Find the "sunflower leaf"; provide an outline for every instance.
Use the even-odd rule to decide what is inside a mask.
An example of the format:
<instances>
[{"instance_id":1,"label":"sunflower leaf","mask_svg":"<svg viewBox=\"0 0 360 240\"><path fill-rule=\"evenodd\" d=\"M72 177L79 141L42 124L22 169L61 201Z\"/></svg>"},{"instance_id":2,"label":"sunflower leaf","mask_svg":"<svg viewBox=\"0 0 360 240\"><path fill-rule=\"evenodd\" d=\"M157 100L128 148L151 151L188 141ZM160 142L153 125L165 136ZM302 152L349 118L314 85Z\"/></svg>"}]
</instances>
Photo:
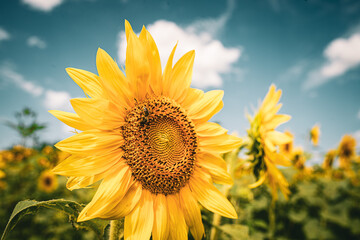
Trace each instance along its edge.
<instances>
[{"instance_id":1,"label":"sunflower leaf","mask_svg":"<svg viewBox=\"0 0 360 240\"><path fill-rule=\"evenodd\" d=\"M102 220L96 219L80 223L76 222L78 215L83 207L84 206L76 202L62 199L57 199L53 200L43 201L39 202L34 200L25 200L18 203L15 207L12 213L0 240L4 240L9 232L14 228L20 219L29 214L35 214L40 207L52 209L60 211L69 216L69 220L72 224L77 230L82 229L90 230L94 231L99 239L104 239L104 233L105 229L109 222L109 221Z\"/></svg>"}]
</instances>

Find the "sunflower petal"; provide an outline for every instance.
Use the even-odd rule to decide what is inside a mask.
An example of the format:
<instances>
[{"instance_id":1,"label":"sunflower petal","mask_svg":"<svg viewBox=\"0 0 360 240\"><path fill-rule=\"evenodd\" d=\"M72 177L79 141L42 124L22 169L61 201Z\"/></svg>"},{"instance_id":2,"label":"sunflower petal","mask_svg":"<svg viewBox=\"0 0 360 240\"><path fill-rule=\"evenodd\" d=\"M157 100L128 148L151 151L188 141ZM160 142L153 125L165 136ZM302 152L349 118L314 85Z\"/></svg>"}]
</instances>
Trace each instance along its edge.
<instances>
[{"instance_id":1,"label":"sunflower petal","mask_svg":"<svg viewBox=\"0 0 360 240\"><path fill-rule=\"evenodd\" d=\"M76 112L82 120L86 122L95 127L97 127L101 126L103 119L104 114L104 110L108 107L109 103L108 101L100 98L95 99L91 98L73 98L75 99L71 99L71 104Z\"/></svg>"},{"instance_id":2,"label":"sunflower petal","mask_svg":"<svg viewBox=\"0 0 360 240\"><path fill-rule=\"evenodd\" d=\"M168 239L169 232L168 221L169 215L168 217L168 212L166 196L162 194L158 194L154 196L154 223L153 227L152 236L154 240Z\"/></svg>"},{"instance_id":3,"label":"sunflower petal","mask_svg":"<svg viewBox=\"0 0 360 240\"><path fill-rule=\"evenodd\" d=\"M199 166L207 170L210 174L212 178L215 183L224 184L233 184L233 179L232 181L231 177L227 171L227 166L225 161L219 156L211 153L205 152L199 152L198 154L197 163Z\"/></svg>"},{"instance_id":4,"label":"sunflower petal","mask_svg":"<svg viewBox=\"0 0 360 240\"><path fill-rule=\"evenodd\" d=\"M192 195L192 194L188 186L184 186L180 191L180 203L182 207L184 214L185 219L187 224L190 228L190 230L195 240L201 240L204 235L204 227L202 222L201 213L200 209L197 202Z\"/></svg>"},{"instance_id":5,"label":"sunflower petal","mask_svg":"<svg viewBox=\"0 0 360 240\"><path fill-rule=\"evenodd\" d=\"M112 101L120 105L124 105L126 103L131 106L133 98L131 93L129 87L128 81L124 75L120 70L116 63L103 49L99 48L97 53L96 62L97 68L102 84L106 90L109 97Z\"/></svg>"},{"instance_id":6,"label":"sunflower petal","mask_svg":"<svg viewBox=\"0 0 360 240\"><path fill-rule=\"evenodd\" d=\"M169 211L170 210L171 210L171 214L169 214L169 225L170 223L169 230L170 228L169 236L170 234L169 239L179 240L186 239L187 239L187 235L188 231L186 223L181 207L179 203L179 198L178 194L174 194L166 196Z\"/></svg>"},{"instance_id":7,"label":"sunflower petal","mask_svg":"<svg viewBox=\"0 0 360 240\"><path fill-rule=\"evenodd\" d=\"M211 137L226 134L228 131L224 128L222 128L219 124L211 122L204 122L206 123L197 124L196 123L195 128L197 134L200 138L207 137Z\"/></svg>"},{"instance_id":8,"label":"sunflower petal","mask_svg":"<svg viewBox=\"0 0 360 240\"><path fill-rule=\"evenodd\" d=\"M169 97L173 98L174 100L179 102L186 97L187 92L190 87L192 77L194 60L195 56L195 51L193 50L194 51L190 51L181 57L175 65L172 71L172 73L170 79L171 84L170 86L169 93Z\"/></svg>"},{"instance_id":9,"label":"sunflower petal","mask_svg":"<svg viewBox=\"0 0 360 240\"><path fill-rule=\"evenodd\" d=\"M292 138L286 134L281 132L275 131L269 131L268 133L267 131L265 138L268 138L272 143L276 145L280 145L288 143L292 141Z\"/></svg>"},{"instance_id":10,"label":"sunflower petal","mask_svg":"<svg viewBox=\"0 0 360 240\"><path fill-rule=\"evenodd\" d=\"M145 47L140 40L132 30L127 33L127 40L126 59L125 63L126 69L126 75L130 82L132 87L135 92L135 99L142 101L148 91L149 84L150 68L149 63L147 59L147 56Z\"/></svg>"},{"instance_id":11,"label":"sunflower petal","mask_svg":"<svg viewBox=\"0 0 360 240\"><path fill-rule=\"evenodd\" d=\"M153 226L154 219L153 204L153 200L151 194L148 190L143 189L141 198L137 206L133 210L130 214L125 217L124 234L125 240L151 239L150 238Z\"/></svg>"},{"instance_id":12,"label":"sunflower petal","mask_svg":"<svg viewBox=\"0 0 360 240\"><path fill-rule=\"evenodd\" d=\"M169 57L166 65L164 70L163 77L163 85L164 83L163 92L169 93L168 92L169 88L170 90L170 86L171 84L170 79L172 72L173 59L177 45L178 44L176 44L173 49Z\"/></svg>"},{"instance_id":13,"label":"sunflower petal","mask_svg":"<svg viewBox=\"0 0 360 240\"><path fill-rule=\"evenodd\" d=\"M237 215L235 210L233 206L212 183L205 180L200 176L205 174L197 170L190 179L189 184L190 188L193 193L194 197L206 208L211 211L225 217L236 219Z\"/></svg>"},{"instance_id":14,"label":"sunflower petal","mask_svg":"<svg viewBox=\"0 0 360 240\"><path fill-rule=\"evenodd\" d=\"M67 176L79 176L77 177L86 176L92 176L98 174L107 170L113 166L120 161L124 152L116 150L116 151L103 155L90 155L92 156L72 155L68 157L68 158L58 164L52 171L57 174Z\"/></svg>"},{"instance_id":15,"label":"sunflower petal","mask_svg":"<svg viewBox=\"0 0 360 240\"><path fill-rule=\"evenodd\" d=\"M78 217L78 222L84 221L98 217L102 219L103 213L106 217L107 210L121 201L124 196L133 183L131 179L131 171L127 165L124 162L121 166L117 166L117 171L115 171L104 178L99 187L91 202L82 210Z\"/></svg>"},{"instance_id":16,"label":"sunflower petal","mask_svg":"<svg viewBox=\"0 0 360 240\"><path fill-rule=\"evenodd\" d=\"M223 153L231 151L236 148L240 146L242 141L241 139L235 136L226 134L221 134L223 135L204 138L203 137L199 143L199 148L204 151Z\"/></svg>"},{"instance_id":17,"label":"sunflower petal","mask_svg":"<svg viewBox=\"0 0 360 240\"><path fill-rule=\"evenodd\" d=\"M188 115L191 119L197 123L200 123L208 121L213 115L220 111L223 106L222 98L224 94L222 90L214 90L208 92L203 95L203 98L198 101L193 103L189 108Z\"/></svg>"},{"instance_id":18,"label":"sunflower petal","mask_svg":"<svg viewBox=\"0 0 360 240\"><path fill-rule=\"evenodd\" d=\"M161 94L162 84L162 73L160 57L156 44L150 33L147 31L145 27L143 27L142 32L139 37L143 44L146 48L147 57L149 62L150 68L150 86L152 89L156 94L156 95L160 95Z\"/></svg>"},{"instance_id":19,"label":"sunflower petal","mask_svg":"<svg viewBox=\"0 0 360 240\"><path fill-rule=\"evenodd\" d=\"M109 208L109 209L106 214L103 214L102 218L107 219L120 219L130 214L130 213L136 206L140 200L142 193L142 189L141 185L136 182L134 182L125 195L117 205L116 204L114 208Z\"/></svg>"},{"instance_id":20,"label":"sunflower petal","mask_svg":"<svg viewBox=\"0 0 360 240\"><path fill-rule=\"evenodd\" d=\"M103 89L100 78L96 75L90 72L84 70L72 68L66 68L66 70L69 76L75 81L77 85L82 88L85 93L91 97L96 98L106 98L106 95Z\"/></svg>"},{"instance_id":21,"label":"sunflower petal","mask_svg":"<svg viewBox=\"0 0 360 240\"><path fill-rule=\"evenodd\" d=\"M89 155L98 154L104 154L112 151L119 148L123 142L122 136L118 134L112 134L105 132L94 130L89 130L82 132L61 141L54 145L62 151L67 152L71 154Z\"/></svg>"},{"instance_id":22,"label":"sunflower petal","mask_svg":"<svg viewBox=\"0 0 360 240\"><path fill-rule=\"evenodd\" d=\"M273 130L280 125L290 120L291 118L291 116L290 115L280 114L279 115L275 115L274 118L273 118L267 122L264 123L265 128L268 130Z\"/></svg>"},{"instance_id":23,"label":"sunflower petal","mask_svg":"<svg viewBox=\"0 0 360 240\"><path fill-rule=\"evenodd\" d=\"M50 113L58 119L67 125L73 128L77 129L81 131L89 130L93 128L92 126L91 126L79 117L78 114L74 113L65 112L57 110L50 110L49 113Z\"/></svg>"}]
</instances>

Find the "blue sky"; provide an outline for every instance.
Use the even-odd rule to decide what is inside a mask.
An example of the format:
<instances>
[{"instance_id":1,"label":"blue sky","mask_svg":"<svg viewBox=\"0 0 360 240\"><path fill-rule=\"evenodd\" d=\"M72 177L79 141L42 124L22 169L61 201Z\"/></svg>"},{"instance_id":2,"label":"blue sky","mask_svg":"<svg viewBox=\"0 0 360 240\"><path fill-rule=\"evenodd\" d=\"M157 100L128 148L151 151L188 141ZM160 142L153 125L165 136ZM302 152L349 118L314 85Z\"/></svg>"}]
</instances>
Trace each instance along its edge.
<instances>
[{"instance_id":1,"label":"blue sky","mask_svg":"<svg viewBox=\"0 0 360 240\"><path fill-rule=\"evenodd\" d=\"M48 127L41 135L42 139L54 142L72 134L70 129L65 127L48 113L49 109L70 110L69 98L84 96L83 92L66 74L65 67L73 67L96 72L95 59L97 47L103 48L122 65L124 61L124 19L128 19L137 33L144 24L153 36L158 45L162 61L166 60L172 47L179 41L176 58L194 48L196 52L193 86L204 90L221 89L225 91L223 110L212 119L231 131L235 131L244 136L249 125L245 116L246 111L252 113L272 83L283 91L281 112L292 115L292 120L282 126L282 130L287 129L295 133L295 143L309 150L321 153L336 146L343 134L352 134L360 141L360 2L355 0L331 1L310 0L304 1L269 0L243 1L202 1L96 0L5 0L0 2L0 120L13 119L13 113L28 105L38 113L40 122L48 122ZM15 132L0 124L0 148L5 148L20 141ZM314 150L308 142L308 132L315 123L321 126L320 146Z\"/></svg>"}]
</instances>

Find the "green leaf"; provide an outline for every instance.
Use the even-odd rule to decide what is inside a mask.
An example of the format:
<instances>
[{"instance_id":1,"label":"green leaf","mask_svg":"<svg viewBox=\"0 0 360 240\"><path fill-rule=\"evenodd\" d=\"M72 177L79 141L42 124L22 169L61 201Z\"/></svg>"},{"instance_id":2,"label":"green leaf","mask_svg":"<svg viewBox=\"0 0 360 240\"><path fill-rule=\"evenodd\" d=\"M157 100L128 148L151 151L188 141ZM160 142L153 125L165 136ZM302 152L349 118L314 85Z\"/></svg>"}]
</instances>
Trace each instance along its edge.
<instances>
[{"instance_id":1,"label":"green leaf","mask_svg":"<svg viewBox=\"0 0 360 240\"><path fill-rule=\"evenodd\" d=\"M226 224L219 226L219 228L222 232L220 239L231 239L235 240L237 239L241 240L245 239L249 239L249 230L248 226L237 224Z\"/></svg>"},{"instance_id":2,"label":"green leaf","mask_svg":"<svg viewBox=\"0 0 360 240\"><path fill-rule=\"evenodd\" d=\"M82 205L76 202L62 199L54 199L56 200L43 201L39 202L34 200L25 200L18 203L15 207L12 213L0 240L4 240L9 232L14 228L19 220L26 215L31 214L35 214L40 207L52 209L60 211L68 215L70 221L76 229L83 229L90 230L94 231L99 239L103 239L105 229L109 222L104 220L96 219L84 222L76 222L78 215L83 207Z\"/></svg>"}]
</instances>

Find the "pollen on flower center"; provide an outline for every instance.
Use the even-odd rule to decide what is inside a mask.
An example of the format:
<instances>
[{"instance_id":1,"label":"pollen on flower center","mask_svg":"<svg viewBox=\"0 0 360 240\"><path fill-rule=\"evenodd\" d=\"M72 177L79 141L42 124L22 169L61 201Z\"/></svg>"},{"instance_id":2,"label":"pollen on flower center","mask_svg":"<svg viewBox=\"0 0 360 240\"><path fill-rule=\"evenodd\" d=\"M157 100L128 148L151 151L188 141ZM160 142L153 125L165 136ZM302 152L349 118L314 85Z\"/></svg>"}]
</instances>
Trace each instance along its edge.
<instances>
[{"instance_id":1,"label":"pollen on flower center","mask_svg":"<svg viewBox=\"0 0 360 240\"><path fill-rule=\"evenodd\" d=\"M133 177L140 182L144 188L155 194L172 194L178 192L188 181L193 171L198 143L197 137L194 129L194 125L188 118L186 114L177 103L169 99L163 97L155 99L149 99L139 103L128 112L125 119L125 123L122 128L123 137L125 141L123 147L124 153L123 157L131 168Z\"/></svg>"}]
</instances>

